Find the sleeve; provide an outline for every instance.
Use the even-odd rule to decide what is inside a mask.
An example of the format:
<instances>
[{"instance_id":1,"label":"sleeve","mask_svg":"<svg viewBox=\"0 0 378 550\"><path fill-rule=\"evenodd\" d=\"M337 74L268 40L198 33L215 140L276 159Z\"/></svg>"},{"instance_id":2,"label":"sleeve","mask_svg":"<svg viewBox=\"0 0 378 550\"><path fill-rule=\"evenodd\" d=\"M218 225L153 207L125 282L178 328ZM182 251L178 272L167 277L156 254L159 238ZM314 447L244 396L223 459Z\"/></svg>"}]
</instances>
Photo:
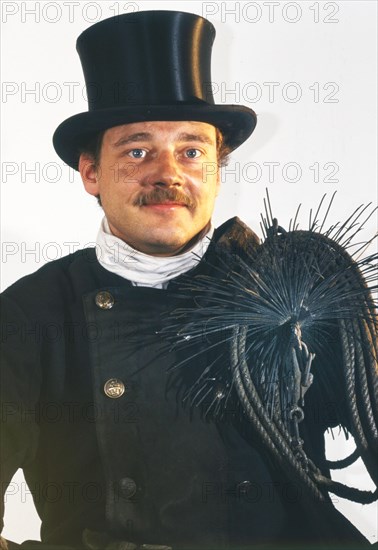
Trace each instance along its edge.
<instances>
[{"instance_id":1,"label":"sleeve","mask_svg":"<svg viewBox=\"0 0 378 550\"><path fill-rule=\"evenodd\" d=\"M0 298L1 340L0 373L0 453L1 511L0 534L3 528L4 504L4 495L17 469L22 468L35 458L38 442L39 430L37 422L36 408L39 399L41 378L39 357L40 355L37 323L29 320L17 303L3 293Z\"/></svg>"}]
</instances>

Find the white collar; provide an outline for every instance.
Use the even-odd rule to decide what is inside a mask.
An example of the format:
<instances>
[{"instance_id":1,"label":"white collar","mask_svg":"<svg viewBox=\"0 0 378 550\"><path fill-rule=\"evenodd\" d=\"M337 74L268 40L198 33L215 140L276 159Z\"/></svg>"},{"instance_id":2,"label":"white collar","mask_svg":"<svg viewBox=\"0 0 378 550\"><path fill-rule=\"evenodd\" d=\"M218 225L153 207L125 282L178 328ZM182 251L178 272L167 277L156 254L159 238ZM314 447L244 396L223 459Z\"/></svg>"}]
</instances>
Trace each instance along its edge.
<instances>
[{"instance_id":1,"label":"white collar","mask_svg":"<svg viewBox=\"0 0 378 550\"><path fill-rule=\"evenodd\" d=\"M141 252L131 247L121 239L112 234L105 216L101 223L96 242L96 252L99 263L106 269L120 276L129 280L136 286L144 286L158 288L166 288L169 281L196 266L207 250L214 232L213 225L205 236L193 246L190 250L176 256L162 257L152 256Z\"/></svg>"}]
</instances>

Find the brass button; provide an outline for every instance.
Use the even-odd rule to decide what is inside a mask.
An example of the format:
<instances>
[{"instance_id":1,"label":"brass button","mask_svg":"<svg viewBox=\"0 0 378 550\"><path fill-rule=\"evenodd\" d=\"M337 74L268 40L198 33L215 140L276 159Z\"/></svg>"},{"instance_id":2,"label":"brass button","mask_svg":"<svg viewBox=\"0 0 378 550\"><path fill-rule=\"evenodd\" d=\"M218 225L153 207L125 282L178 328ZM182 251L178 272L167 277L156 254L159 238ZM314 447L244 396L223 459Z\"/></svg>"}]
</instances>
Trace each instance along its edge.
<instances>
[{"instance_id":1,"label":"brass button","mask_svg":"<svg viewBox=\"0 0 378 550\"><path fill-rule=\"evenodd\" d=\"M131 498L135 495L137 491L137 487L135 482L133 479L129 478L123 478L118 482L119 490L121 494L122 497L127 498L125 499Z\"/></svg>"},{"instance_id":2,"label":"brass button","mask_svg":"<svg viewBox=\"0 0 378 550\"><path fill-rule=\"evenodd\" d=\"M124 394L125 391L125 387L124 383L120 380L116 378L112 378L107 381L104 385L104 391L107 397L111 398L116 399L120 397Z\"/></svg>"},{"instance_id":3,"label":"brass button","mask_svg":"<svg viewBox=\"0 0 378 550\"><path fill-rule=\"evenodd\" d=\"M113 307L114 303L115 302L113 297L110 292L106 291L102 291L98 293L97 294L95 298L95 302L98 307L102 309L110 309Z\"/></svg>"},{"instance_id":4,"label":"brass button","mask_svg":"<svg viewBox=\"0 0 378 550\"><path fill-rule=\"evenodd\" d=\"M237 485L237 488L240 493L246 493L251 489L252 485L251 481L247 480L243 481Z\"/></svg>"}]
</instances>

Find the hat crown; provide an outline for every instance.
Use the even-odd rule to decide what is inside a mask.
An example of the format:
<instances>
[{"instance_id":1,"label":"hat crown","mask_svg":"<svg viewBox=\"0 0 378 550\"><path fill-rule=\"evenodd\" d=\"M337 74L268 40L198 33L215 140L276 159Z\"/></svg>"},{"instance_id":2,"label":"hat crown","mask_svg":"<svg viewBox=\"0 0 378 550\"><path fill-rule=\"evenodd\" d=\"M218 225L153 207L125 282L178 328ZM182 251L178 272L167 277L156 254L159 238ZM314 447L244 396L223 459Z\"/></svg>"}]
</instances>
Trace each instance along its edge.
<instances>
[{"instance_id":1,"label":"hat crown","mask_svg":"<svg viewBox=\"0 0 378 550\"><path fill-rule=\"evenodd\" d=\"M167 11L146 11L116 16L102 21L90 27L80 35L77 41L77 48L83 68L87 90L89 111L129 105L171 105L203 103L214 104L211 83L211 54L215 33L213 25L207 20L191 13Z\"/></svg>"},{"instance_id":2,"label":"hat crown","mask_svg":"<svg viewBox=\"0 0 378 550\"><path fill-rule=\"evenodd\" d=\"M56 152L70 166L78 170L80 154L96 136L110 128L125 124L149 121L196 121L211 124L220 130L224 138L224 144L232 150L239 146L254 130L256 123L256 114L248 107L236 105L216 105L212 94L211 75L211 55L215 32L213 25L205 19L195 14L173 11L146 11L117 16L98 22L84 31L77 40L77 48L81 61L86 82L89 107L89 111L71 116L60 124L54 133L53 142Z\"/></svg>"}]
</instances>

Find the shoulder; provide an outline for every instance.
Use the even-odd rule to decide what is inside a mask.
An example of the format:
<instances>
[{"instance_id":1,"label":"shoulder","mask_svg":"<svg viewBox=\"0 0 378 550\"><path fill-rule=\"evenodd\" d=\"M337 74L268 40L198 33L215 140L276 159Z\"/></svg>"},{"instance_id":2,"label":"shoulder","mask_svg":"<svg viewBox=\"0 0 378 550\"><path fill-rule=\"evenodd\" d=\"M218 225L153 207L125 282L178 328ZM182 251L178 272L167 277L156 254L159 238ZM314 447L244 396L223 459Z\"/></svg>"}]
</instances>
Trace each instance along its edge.
<instances>
[{"instance_id":1,"label":"shoulder","mask_svg":"<svg viewBox=\"0 0 378 550\"><path fill-rule=\"evenodd\" d=\"M39 305L43 308L47 304L54 304L63 302L67 300L72 301L75 297L75 288L90 284L90 280L93 279L93 273L97 268L98 264L94 248L82 249L56 260L49 262L33 273L23 277L10 286L2 293L1 297L3 302L11 301L17 304L27 312L29 305L35 308Z\"/></svg>"},{"instance_id":2,"label":"shoulder","mask_svg":"<svg viewBox=\"0 0 378 550\"><path fill-rule=\"evenodd\" d=\"M239 256L244 260L246 260L252 256L260 244L260 240L254 231L247 226L244 222L237 217L233 217L225 222L215 231L214 238L218 252L221 251L233 255Z\"/></svg>"}]
</instances>

